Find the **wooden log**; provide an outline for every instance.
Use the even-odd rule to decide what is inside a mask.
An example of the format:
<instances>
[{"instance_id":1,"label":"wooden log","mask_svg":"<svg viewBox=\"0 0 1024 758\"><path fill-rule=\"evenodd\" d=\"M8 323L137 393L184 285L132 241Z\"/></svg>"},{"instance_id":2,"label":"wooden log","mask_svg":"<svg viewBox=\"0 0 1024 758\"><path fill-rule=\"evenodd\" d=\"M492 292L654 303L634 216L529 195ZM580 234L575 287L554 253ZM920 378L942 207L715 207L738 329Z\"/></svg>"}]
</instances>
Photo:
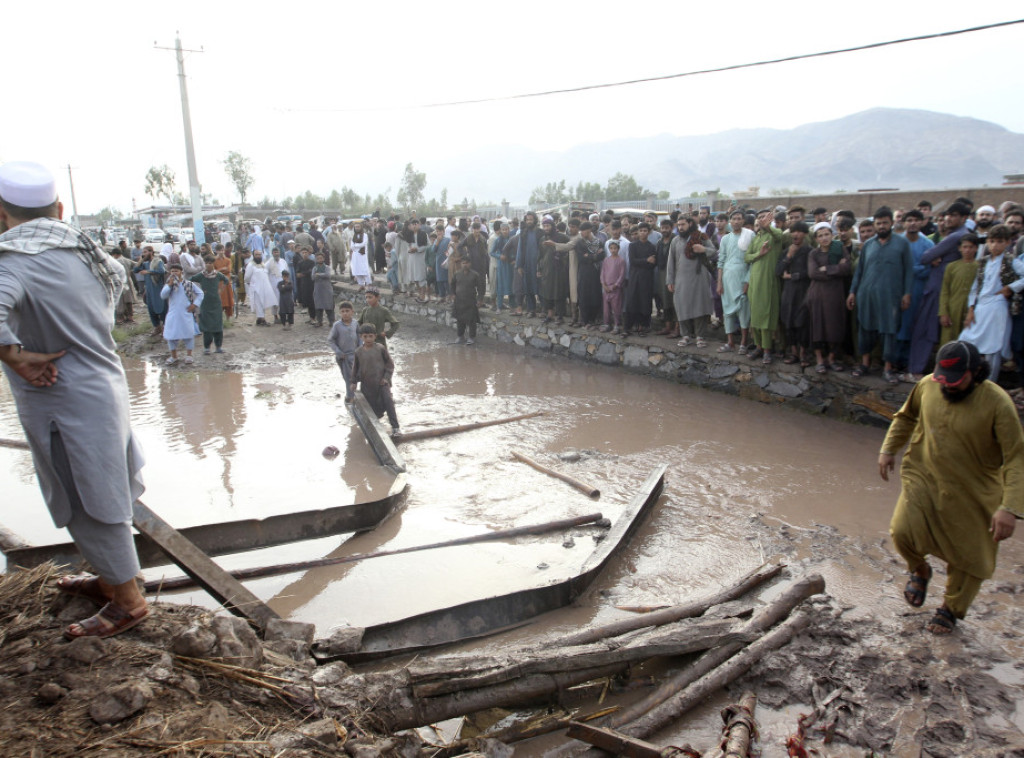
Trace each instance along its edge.
<instances>
[{"instance_id":1,"label":"wooden log","mask_svg":"<svg viewBox=\"0 0 1024 758\"><path fill-rule=\"evenodd\" d=\"M574 671L619 663L633 663L656 657L683 655L735 642L751 640L753 636L737 636L736 629L740 625L733 621L720 620L680 623L670 628L656 630L626 645L600 643L574 648L548 648L518 651L504 658L469 658L453 656L424 664L413 663L407 668L415 697L428 697L474 689L536 674Z\"/></svg>"},{"instance_id":2,"label":"wooden log","mask_svg":"<svg viewBox=\"0 0 1024 758\"><path fill-rule=\"evenodd\" d=\"M564 646L580 645L615 636L646 627L666 624L687 618L700 616L713 606L736 599L779 574L785 566L781 564L766 563L743 576L735 584L728 588L696 600L639 616L625 619L602 626L563 637L554 644Z\"/></svg>"},{"instance_id":3,"label":"wooden log","mask_svg":"<svg viewBox=\"0 0 1024 758\"><path fill-rule=\"evenodd\" d=\"M723 712L723 717L726 721L724 728L725 736L725 742L723 751L723 758L748 758L750 753L750 746L753 734L755 730L754 713L756 708L757 698L754 692L746 692L737 704L727 707Z\"/></svg>"},{"instance_id":4,"label":"wooden log","mask_svg":"<svg viewBox=\"0 0 1024 758\"><path fill-rule=\"evenodd\" d=\"M856 394L850 401L851 404L858 405L872 411L886 419L891 421L898 409L890 405L872 392Z\"/></svg>"},{"instance_id":5,"label":"wooden log","mask_svg":"<svg viewBox=\"0 0 1024 758\"><path fill-rule=\"evenodd\" d=\"M464 424L445 427L438 427L421 430L405 431L399 436L395 438L395 443L401 443L439 437L487 427L495 425L500 425L542 416L545 412L535 412L511 417Z\"/></svg>"},{"instance_id":6,"label":"wooden log","mask_svg":"<svg viewBox=\"0 0 1024 758\"><path fill-rule=\"evenodd\" d=\"M0 447L23 450L30 450L29 446L26 441L13 439L0 438Z\"/></svg>"},{"instance_id":7,"label":"wooden log","mask_svg":"<svg viewBox=\"0 0 1024 758\"><path fill-rule=\"evenodd\" d=\"M608 726L617 728L641 718L644 714L663 704L681 690L724 663L743 648L743 643L731 643L709 651L692 664L671 677L646 697L617 713L609 720ZM820 575L811 575L795 581L778 597L736 631L759 636L791 613L793 609L807 598L824 590L824 581Z\"/></svg>"},{"instance_id":8,"label":"wooden log","mask_svg":"<svg viewBox=\"0 0 1024 758\"><path fill-rule=\"evenodd\" d=\"M535 535L588 524L599 521L604 517L600 512L588 515L527 526L497 531L435 543L372 553L320 559L236 570L229 573L236 579L248 579L307 570L326 566L357 562L369 559L392 556L419 551L480 543L481 542L502 540L527 535ZM168 591L195 586L195 582L188 576L168 579L151 580L144 585L147 592Z\"/></svg>"},{"instance_id":9,"label":"wooden log","mask_svg":"<svg viewBox=\"0 0 1024 758\"><path fill-rule=\"evenodd\" d=\"M665 728L712 694L720 690L743 674L768 653L786 645L800 632L810 625L811 615L802 611L797 613L757 640L727 662L699 679L656 708L630 724L621 728L623 732L635 737L647 737Z\"/></svg>"},{"instance_id":10,"label":"wooden log","mask_svg":"<svg viewBox=\"0 0 1024 758\"><path fill-rule=\"evenodd\" d=\"M617 674L627 669L629 664L615 664L607 666L566 673L540 674L488 687L479 688L468 692L458 692L439 697L423 699L409 698L410 703L406 708L377 713L388 730L393 731L421 726L500 705L507 707L529 704L540 698L549 696L566 688L588 681Z\"/></svg>"},{"instance_id":11,"label":"wooden log","mask_svg":"<svg viewBox=\"0 0 1024 758\"><path fill-rule=\"evenodd\" d=\"M669 758L679 753L678 749L673 747L663 748L651 743L619 733L607 728L598 727L576 721L571 721L567 730L567 736L586 742L613 755L629 758Z\"/></svg>"},{"instance_id":12,"label":"wooden log","mask_svg":"<svg viewBox=\"0 0 1024 758\"><path fill-rule=\"evenodd\" d=\"M600 490L597 488L578 480L573 477L545 466L527 456L513 450L511 454L517 460L526 464L539 471L566 483L587 495L589 497L596 499L600 497Z\"/></svg>"}]
</instances>

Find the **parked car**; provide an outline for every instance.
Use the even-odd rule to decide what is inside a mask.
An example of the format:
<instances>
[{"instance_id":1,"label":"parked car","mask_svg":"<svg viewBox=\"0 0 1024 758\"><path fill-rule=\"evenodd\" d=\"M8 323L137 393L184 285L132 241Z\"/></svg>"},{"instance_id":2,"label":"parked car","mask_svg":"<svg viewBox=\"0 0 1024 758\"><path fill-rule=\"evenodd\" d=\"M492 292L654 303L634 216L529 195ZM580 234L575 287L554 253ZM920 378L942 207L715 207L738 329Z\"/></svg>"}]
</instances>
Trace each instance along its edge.
<instances>
[{"instance_id":1,"label":"parked car","mask_svg":"<svg viewBox=\"0 0 1024 758\"><path fill-rule=\"evenodd\" d=\"M147 244L162 243L166 236L164 230L157 228L152 228L145 231L144 242Z\"/></svg>"}]
</instances>

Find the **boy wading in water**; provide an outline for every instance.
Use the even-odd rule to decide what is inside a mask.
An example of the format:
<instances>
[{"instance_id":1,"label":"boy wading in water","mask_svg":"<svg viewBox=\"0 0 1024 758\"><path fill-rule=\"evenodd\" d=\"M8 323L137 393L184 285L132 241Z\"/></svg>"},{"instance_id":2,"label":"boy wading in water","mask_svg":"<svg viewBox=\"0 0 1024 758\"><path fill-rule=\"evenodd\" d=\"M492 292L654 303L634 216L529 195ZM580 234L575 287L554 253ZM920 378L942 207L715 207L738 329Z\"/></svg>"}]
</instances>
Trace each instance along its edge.
<instances>
[{"instance_id":1,"label":"boy wading in water","mask_svg":"<svg viewBox=\"0 0 1024 758\"><path fill-rule=\"evenodd\" d=\"M352 384L357 384L378 419L386 412L391 426L392 435L396 436L401 434L391 392L391 381L394 371L394 363L386 347L377 342L376 328L371 324L363 324L359 330L362 346L355 352L352 373Z\"/></svg>"},{"instance_id":2,"label":"boy wading in water","mask_svg":"<svg viewBox=\"0 0 1024 758\"><path fill-rule=\"evenodd\" d=\"M466 344L471 346L475 341L477 325L479 321L479 303L483 300L484 289L483 282L478 272L472 269L469 257L462 257L459 262L459 269L453 281L453 289L455 300L453 308L453 313L457 322L457 338L451 344L461 344L468 326L469 335Z\"/></svg>"},{"instance_id":3,"label":"boy wading in water","mask_svg":"<svg viewBox=\"0 0 1024 758\"><path fill-rule=\"evenodd\" d=\"M329 336L328 341L343 376L346 386L345 403L351 403L354 398L355 384L353 377L355 354L360 345L359 327L354 318L354 309L352 303L348 301L342 301L339 306L340 318L333 323Z\"/></svg>"}]
</instances>

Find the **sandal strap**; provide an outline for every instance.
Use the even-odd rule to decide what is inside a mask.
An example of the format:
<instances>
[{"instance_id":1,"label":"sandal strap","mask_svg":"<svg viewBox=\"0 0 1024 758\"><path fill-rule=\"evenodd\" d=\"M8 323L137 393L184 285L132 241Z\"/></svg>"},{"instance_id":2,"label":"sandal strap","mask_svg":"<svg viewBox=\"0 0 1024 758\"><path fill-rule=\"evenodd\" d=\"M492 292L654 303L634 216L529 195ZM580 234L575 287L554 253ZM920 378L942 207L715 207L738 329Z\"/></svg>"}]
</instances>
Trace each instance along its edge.
<instances>
[{"instance_id":1,"label":"sandal strap","mask_svg":"<svg viewBox=\"0 0 1024 758\"><path fill-rule=\"evenodd\" d=\"M940 606L936 611L930 623L938 625L947 629L951 629L955 628L957 622L957 618L949 609L944 606Z\"/></svg>"}]
</instances>

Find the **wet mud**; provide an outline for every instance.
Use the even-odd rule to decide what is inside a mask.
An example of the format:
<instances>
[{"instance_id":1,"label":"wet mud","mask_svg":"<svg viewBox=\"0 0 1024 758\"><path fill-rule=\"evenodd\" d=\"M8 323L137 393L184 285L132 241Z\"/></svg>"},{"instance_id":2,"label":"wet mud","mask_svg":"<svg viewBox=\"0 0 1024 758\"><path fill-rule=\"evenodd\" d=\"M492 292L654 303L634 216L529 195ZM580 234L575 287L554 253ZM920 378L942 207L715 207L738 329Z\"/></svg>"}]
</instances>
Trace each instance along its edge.
<instances>
[{"instance_id":1,"label":"wet mud","mask_svg":"<svg viewBox=\"0 0 1024 758\"><path fill-rule=\"evenodd\" d=\"M1018 535L1003 545L996 575L984 588L969 618L950 639L936 639L922 631L944 580L940 570L925 610L910 610L901 599L904 572L886 537L899 483L878 480L876 462L882 431L808 416L602 367L525 354L485 339L473 347L447 345L452 333L436 325L409 321L394 341L396 406L404 431L541 411L533 420L401 445L412 486L405 507L376 530L218 558L229 568L392 549L600 511L613 520L655 464L669 464L666 492L650 518L577 604L499 638L474 643L481 651L627 615L616 607L670 605L714 590L772 556L783 555L794 569L822 572L833 601L822 605L814 631L758 666L733 689L752 686L761 698L762 756L785 755L784 741L801 715L822 704L810 745L832 735L827 755L1009 755L1024 742L1024 707L1016 705L1024 671L1020 668L1024 550ZM147 450L145 501L175 526L269 515L379 498L390 483L343 404L341 376L325 346L326 331L297 326L290 335L240 324L228 332L227 356L199 357L195 368L164 369L159 346L137 337L125 355L135 429ZM367 625L550 581L576 572L594 547L595 527L579 527L569 548L562 534L419 553L256 580L247 585L283 617L316 623L322 637L340 625ZM52 527L38 494L29 456L0 448L0 478L7 507L0 521L35 544L67 539ZM703 706L679 731L658 736L662 744L713 745L718 729L715 712L730 699L727 693ZM513 449L601 488L598 502L512 459ZM0 437L21 436L6 383L0 382ZM550 737L521 744L517 755L542 755L559 741ZM214 607L201 590L162 598ZM146 572L150 578L180 573L170 566ZM334 461L319 454L327 444L341 449Z\"/></svg>"}]
</instances>

